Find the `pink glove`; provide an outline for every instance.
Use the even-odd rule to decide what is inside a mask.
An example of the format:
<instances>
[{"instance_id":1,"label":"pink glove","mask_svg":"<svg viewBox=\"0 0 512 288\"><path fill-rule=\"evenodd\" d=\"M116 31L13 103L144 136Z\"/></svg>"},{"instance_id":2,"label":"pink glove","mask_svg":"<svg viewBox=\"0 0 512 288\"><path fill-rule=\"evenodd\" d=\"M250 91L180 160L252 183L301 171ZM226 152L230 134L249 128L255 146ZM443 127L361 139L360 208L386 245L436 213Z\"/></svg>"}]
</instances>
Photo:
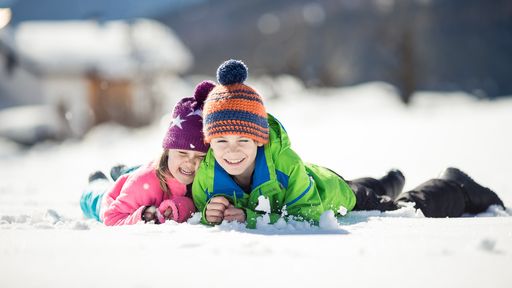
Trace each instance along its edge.
<instances>
[{"instance_id":1,"label":"pink glove","mask_svg":"<svg viewBox=\"0 0 512 288\"><path fill-rule=\"evenodd\" d=\"M177 207L175 203L172 200L168 199L163 201L162 201L158 209L160 214L165 218L169 220L175 220L176 222L175 217L179 217L179 212ZM171 214L166 217L165 215L165 211L170 208L171 212Z\"/></svg>"},{"instance_id":2,"label":"pink glove","mask_svg":"<svg viewBox=\"0 0 512 288\"><path fill-rule=\"evenodd\" d=\"M169 218L179 223L185 222L195 211L195 207L193 203L192 199L184 196L178 196L170 200L164 200L160 205L158 210L159 210L162 216L167 208L171 208L172 214Z\"/></svg>"}]
</instances>

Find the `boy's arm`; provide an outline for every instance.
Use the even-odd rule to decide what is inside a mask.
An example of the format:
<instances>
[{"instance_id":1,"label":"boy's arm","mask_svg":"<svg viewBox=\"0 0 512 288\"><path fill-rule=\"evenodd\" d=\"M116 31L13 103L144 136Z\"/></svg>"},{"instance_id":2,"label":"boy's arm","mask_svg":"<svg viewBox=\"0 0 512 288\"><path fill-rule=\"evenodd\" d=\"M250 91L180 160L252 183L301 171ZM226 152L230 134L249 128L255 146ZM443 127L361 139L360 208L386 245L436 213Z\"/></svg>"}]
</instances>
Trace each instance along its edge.
<instances>
[{"instance_id":1,"label":"boy's arm","mask_svg":"<svg viewBox=\"0 0 512 288\"><path fill-rule=\"evenodd\" d=\"M314 180L307 172L305 166L299 156L291 149L287 149L281 153L278 161L276 161L276 169L284 172L288 177L288 186L285 193L284 204L288 215L292 215L310 221L318 222L321 214L325 211Z\"/></svg>"},{"instance_id":2,"label":"boy's arm","mask_svg":"<svg viewBox=\"0 0 512 288\"><path fill-rule=\"evenodd\" d=\"M192 196L194 204L198 211L202 213L201 219L201 223L210 225L211 224L206 221L206 213L205 213L207 202L207 191L206 184L203 177L202 178L202 173L199 172L202 170L198 170L192 186Z\"/></svg>"},{"instance_id":3,"label":"boy's arm","mask_svg":"<svg viewBox=\"0 0 512 288\"><path fill-rule=\"evenodd\" d=\"M267 214L269 217L269 223L274 224L281 218L287 219L293 217L299 220L311 221L318 223L320 216L324 211L322 202L313 178L309 176L303 163L299 156L292 149L286 149L280 154L278 159L274 160L277 170L288 176L288 185L285 189L285 195L283 203L283 207L279 207L272 213L266 213L246 208L244 210L246 214L247 228L256 228L257 218Z\"/></svg>"}]
</instances>

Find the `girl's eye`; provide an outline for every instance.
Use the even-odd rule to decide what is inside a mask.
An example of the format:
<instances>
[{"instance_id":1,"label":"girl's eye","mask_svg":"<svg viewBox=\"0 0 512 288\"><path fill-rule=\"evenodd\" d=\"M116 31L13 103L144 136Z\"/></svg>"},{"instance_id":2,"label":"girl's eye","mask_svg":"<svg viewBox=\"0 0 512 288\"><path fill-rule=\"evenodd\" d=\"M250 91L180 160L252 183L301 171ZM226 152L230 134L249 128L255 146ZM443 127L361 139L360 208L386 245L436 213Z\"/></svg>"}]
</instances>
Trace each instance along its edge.
<instances>
[{"instance_id":1,"label":"girl's eye","mask_svg":"<svg viewBox=\"0 0 512 288\"><path fill-rule=\"evenodd\" d=\"M247 139L240 139L239 142L243 143L247 143L250 141Z\"/></svg>"}]
</instances>

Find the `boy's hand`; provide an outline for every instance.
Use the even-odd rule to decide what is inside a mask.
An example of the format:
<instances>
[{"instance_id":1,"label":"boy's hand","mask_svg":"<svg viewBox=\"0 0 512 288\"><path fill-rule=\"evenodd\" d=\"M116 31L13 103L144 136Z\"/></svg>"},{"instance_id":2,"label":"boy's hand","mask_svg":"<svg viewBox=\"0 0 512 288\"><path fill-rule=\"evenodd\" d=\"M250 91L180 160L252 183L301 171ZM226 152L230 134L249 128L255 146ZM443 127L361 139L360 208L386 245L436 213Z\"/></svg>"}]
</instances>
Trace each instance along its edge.
<instances>
[{"instance_id":1,"label":"boy's hand","mask_svg":"<svg viewBox=\"0 0 512 288\"><path fill-rule=\"evenodd\" d=\"M240 223L244 223L246 219L245 211L241 209L237 208L230 204L226 210L224 210L224 220L229 221L236 221Z\"/></svg>"},{"instance_id":2,"label":"boy's hand","mask_svg":"<svg viewBox=\"0 0 512 288\"><path fill-rule=\"evenodd\" d=\"M224 218L224 212L230 205L229 201L224 197L220 196L216 196L218 197L213 197L209 203L206 208L206 220L210 223L214 224L218 224L221 223Z\"/></svg>"}]
</instances>

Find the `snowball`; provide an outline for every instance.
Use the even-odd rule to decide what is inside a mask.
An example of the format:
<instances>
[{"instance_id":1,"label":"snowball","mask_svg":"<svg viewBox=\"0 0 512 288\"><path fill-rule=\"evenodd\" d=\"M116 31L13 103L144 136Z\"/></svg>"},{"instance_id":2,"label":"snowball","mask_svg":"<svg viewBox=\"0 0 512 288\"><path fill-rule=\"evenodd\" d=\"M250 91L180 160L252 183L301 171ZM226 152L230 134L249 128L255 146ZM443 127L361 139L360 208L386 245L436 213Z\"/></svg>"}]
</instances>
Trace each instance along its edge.
<instances>
[{"instance_id":1,"label":"snowball","mask_svg":"<svg viewBox=\"0 0 512 288\"><path fill-rule=\"evenodd\" d=\"M255 208L256 211L260 211L262 212L269 213L271 212L270 203L269 199L262 195L261 194L258 198L258 204Z\"/></svg>"},{"instance_id":2,"label":"snowball","mask_svg":"<svg viewBox=\"0 0 512 288\"><path fill-rule=\"evenodd\" d=\"M346 207L342 206L340 206L337 212L341 215L344 216L347 214L348 210Z\"/></svg>"},{"instance_id":3,"label":"snowball","mask_svg":"<svg viewBox=\"0 0 512 288\"><path fill-rule=\"evenodd\" d=\"M197 212L193 214L187 221L188 224L192 224L197 225L195 224L200 224L201 218L202 218L202 214L201 212Z\"/></svg>"},{"instance_id":4,"label":"snowball","mask_svg":"<svg viewBox=\"0 0 512 288\"><path fill-rule=\"evenodd\" d=\"M331 210L326 210L320 217L319 226L323 229L331 230L336 229L340 228L339 227L337 220L333 211Z\"/></svg>"}]
</instances>

